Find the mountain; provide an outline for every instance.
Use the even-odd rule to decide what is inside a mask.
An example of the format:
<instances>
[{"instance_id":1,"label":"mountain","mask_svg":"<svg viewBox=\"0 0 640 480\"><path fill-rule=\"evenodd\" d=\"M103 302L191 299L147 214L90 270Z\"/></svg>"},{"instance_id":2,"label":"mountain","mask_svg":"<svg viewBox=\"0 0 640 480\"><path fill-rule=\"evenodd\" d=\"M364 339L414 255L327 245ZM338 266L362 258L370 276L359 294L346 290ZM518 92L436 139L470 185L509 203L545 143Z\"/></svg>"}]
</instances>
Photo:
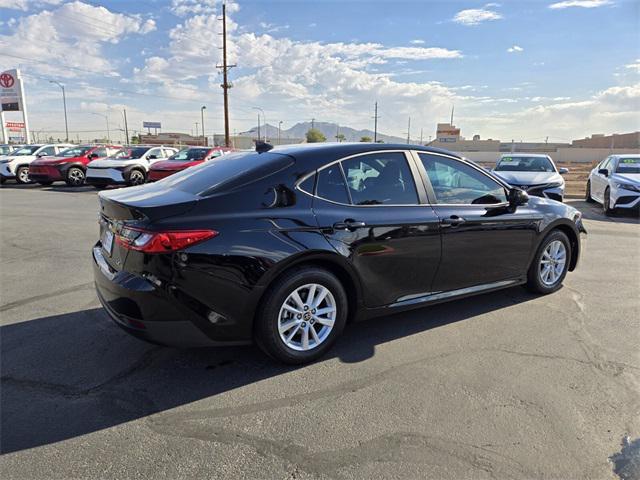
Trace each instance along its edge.
<instances>
[{"instance_id":1,"label":"mountain","mask_svg":"<svg viewBox=\"0 0 640 480\"><path fill-rule=\"evenodd\" d=\"M355 142L360 141L361 137L367 136L373 139L374 135L373 131L368 129L358 130L345 126L339 126L338 124L327 122L314 122L314 128L318 129L327 137L327 141L336 141L336 135L339 128L339 133L345 135L345 141ZM307 131L311 128L311 122L301 122L288 129L281 130L281 138L289 138L304 139ZM384 134L378 132L378 140L382 140L386 143L406 143L406 139ZM277 139L278 135L278 131L277 127L267 124L267 139ZM246 132L240 133L241 136L251 136L255 137L257 134L257 126ZM264 125L261 125L261 136L264 136Z\"/></svg>"}]
</instances>

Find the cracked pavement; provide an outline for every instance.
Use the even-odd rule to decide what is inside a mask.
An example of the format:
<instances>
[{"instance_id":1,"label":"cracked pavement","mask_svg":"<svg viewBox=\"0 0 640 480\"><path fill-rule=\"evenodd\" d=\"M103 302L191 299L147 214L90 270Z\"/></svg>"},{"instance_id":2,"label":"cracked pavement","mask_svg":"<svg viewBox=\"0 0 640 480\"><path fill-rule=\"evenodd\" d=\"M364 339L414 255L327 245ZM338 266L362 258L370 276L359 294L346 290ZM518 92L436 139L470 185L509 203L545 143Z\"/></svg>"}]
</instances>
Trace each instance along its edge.
<instances>
[{"instance_id":1,"label":"cracked pavement","mask_svg":"<svg viewBox=\"0 0 640 480\"><path fill-rule=\"evenodd\" d=\"M181 350L153 346L128 336L110 322L100 308L92 287L90 249L97 235L97 198L91 189L23 187L3 186L0 190L1 235L0 252L1 440L0 475L3 479L172 477L265 478L617 478L609 459L622 449L622 439L640 437L640 228L638 220L628 216L605 219L595 206L574 202L584 212L589 233L579 269L567 277L564 288L551 296L537 297L517 288L349 326L331 354L321 362L297 369L274 364L253 347Z\"/></svg>"}]
</instances>

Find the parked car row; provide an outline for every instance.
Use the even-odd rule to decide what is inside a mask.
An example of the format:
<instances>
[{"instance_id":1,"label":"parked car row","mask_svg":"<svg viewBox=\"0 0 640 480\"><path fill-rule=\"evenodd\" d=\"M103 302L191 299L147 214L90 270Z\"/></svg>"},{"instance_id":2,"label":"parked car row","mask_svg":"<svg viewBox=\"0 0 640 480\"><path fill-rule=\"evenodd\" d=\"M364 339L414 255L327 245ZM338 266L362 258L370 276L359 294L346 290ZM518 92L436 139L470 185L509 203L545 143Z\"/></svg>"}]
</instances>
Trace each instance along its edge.
<instances>
[{"instance_id":1,"label":"parked car row","mask_svg":"<svg viewBox=\"0 0 640 480\"><path fill-rule=\"evenodd\" d=\"M152 181L158 180L183 169L228 153L231 149L220 147L193 147L180 150L173 147L141 145L128 146L96 145L44 144L46 145L28 145L17 148L0 158L0 177L3 184L6 180L13 179L22 184L34 182L47 186L57 181L63 181L70 186L80 186L86 183L101 189L109 185L137 185Z\"/></svg>"},{"instance_id":2,"label":"parked car row","mask_svg":"<svg viewBox=\"0 0 640 480\"><path fill-rule=\"evenodd\" d=\"M603 205L604 214L610 215L617 210L639 209L640 205L640 154L618 155L608 156L590 172L586 187L585 199L589 202L597 202Z\"/></svg>"}]
</instances>

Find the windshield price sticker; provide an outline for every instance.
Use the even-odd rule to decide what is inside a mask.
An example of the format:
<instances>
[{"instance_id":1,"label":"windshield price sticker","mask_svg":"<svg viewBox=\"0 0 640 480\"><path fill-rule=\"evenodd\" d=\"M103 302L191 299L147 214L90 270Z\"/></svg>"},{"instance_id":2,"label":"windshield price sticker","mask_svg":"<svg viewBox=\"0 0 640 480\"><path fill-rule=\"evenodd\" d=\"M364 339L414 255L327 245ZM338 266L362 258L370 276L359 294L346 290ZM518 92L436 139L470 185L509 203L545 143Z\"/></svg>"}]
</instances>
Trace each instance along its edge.
<instances>
[{"instance_id":1,"label":"windshield price sticker","mask_svg":"<svg viewBox=\"0 0 640 480\"><path fill-rule=\"evenodd\" d=\"M624 158L626 159L621 159L620 162L622 164L640 164L640 158Z\"/></svg>"}]
</instances>

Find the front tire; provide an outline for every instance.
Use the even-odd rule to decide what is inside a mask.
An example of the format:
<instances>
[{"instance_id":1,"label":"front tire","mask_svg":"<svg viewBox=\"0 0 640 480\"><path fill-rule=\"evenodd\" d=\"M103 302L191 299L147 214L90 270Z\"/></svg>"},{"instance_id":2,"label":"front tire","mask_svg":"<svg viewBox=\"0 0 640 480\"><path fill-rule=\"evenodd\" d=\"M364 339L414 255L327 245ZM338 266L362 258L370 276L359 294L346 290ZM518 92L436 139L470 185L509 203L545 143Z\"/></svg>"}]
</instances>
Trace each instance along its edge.
<instances>
[{"instance_id":1,"label":"front tire","mask_svg":"<svg viewBox=\"0 0 640 480\"><path fill-rule=\"evenodd\" d=\"M559 230L553 230L542 241L528 270L526 287L533 292L543 294L548 294L554 292L560 288L568 270L569 264L571 257L571 245L566 234Z\"/></svg>"},{"instance_id":2,"label":"front tire","mask_svg":"<svg viewBox=\"0 0 640 480\"><path fill-rule=\"evenodd\" d=\"M15 177L18 184L27 184L31 183L31 182L28 175L29 171L29 167L25 166L20 166L16 171L16 177Z\"/></svg>"},{"instance_id":3,"label":"front tire","mask_svg":"<svg viewBox=\"0 0 640 480\"><path fill-rule=\"evenodd\" d=\"M144 172L138 168L134 168L129 172L127 181L127 185L132 186L140 185L146 183L146 176Z\"/></svg>"},{"instance_id":4,"label":"front tire","mask_svg":"<svg viewBox=\"0 0 640 480\"><path fill-rule=\"evenodd\" d=\"M82 186L85 182L85 174L84 170L78 167L72 167L68 169L66 176L65 183L69 186L75 187Z\"/></svg>"},{"instance_id":5,"label":"front tire","mask_svg":"<svg viewBox=\"0 0 640 480\"><path fill-rule=\"evenodd\" d=\"M585 201L589 203L594 203L594 200L591 195L591 186L590 181L587 181L585 196Z\"/></svg>"},{"instance_id":6,"label":"front tire","mask_svg":"<svg viewBox=\"0 0 640 480\"><path fill-rule=\"evenodd\" d=\"M603 211L606 216L609 216L614 214L615 213L615 209L610 206L611 201L610 200L610 191L609 187L607 187L604 193L603 204Z\"/></svg>"},{"instance_id":7,"label":"front tire","mask_svg":"<svg viewBox=\"0 0 640 480\"><path fill-rule=\"evenodd\" d=\"M341 282L331 273L323 269L314 267L305 267L290 271L275 282L267 293L258 314L255 329L255 339L261 349L271 357L288 364L302 364L314 361L325 354L333 345L345 326L348 310L347 296Z\"/></svg>"}]
</instances>

